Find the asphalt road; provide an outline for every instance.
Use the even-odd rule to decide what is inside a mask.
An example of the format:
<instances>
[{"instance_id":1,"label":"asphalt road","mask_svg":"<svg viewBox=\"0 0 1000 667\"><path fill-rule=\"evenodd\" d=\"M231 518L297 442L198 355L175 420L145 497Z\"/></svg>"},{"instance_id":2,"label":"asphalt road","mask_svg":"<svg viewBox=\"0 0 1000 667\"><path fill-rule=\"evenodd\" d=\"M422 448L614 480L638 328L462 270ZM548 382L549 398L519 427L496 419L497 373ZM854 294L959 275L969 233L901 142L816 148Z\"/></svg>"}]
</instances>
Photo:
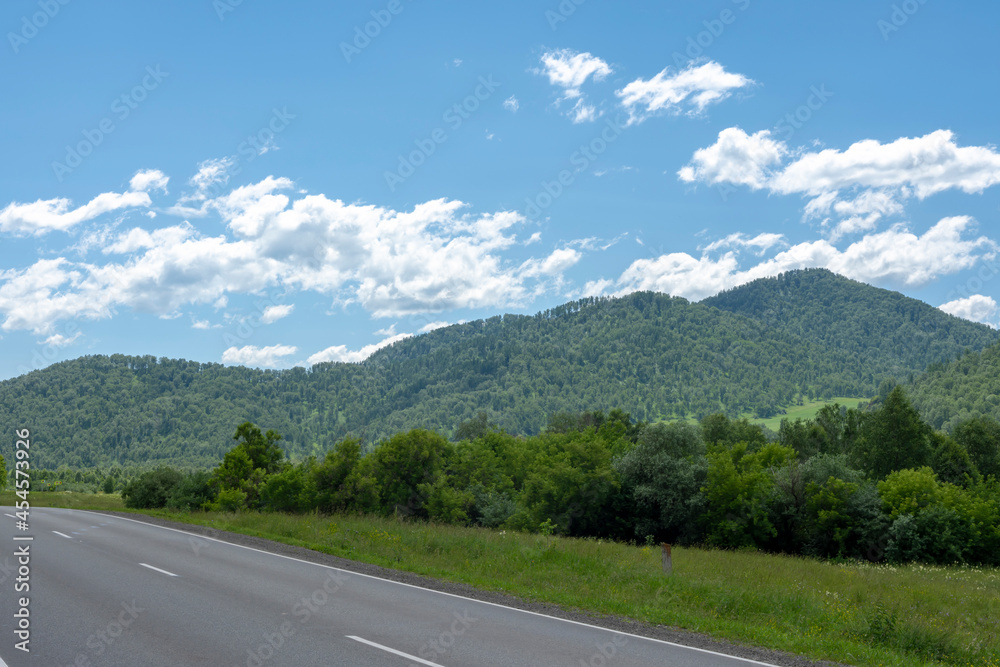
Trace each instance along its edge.
<instances>
[{"instance_id":1,"label":"asphalt road","mask_svg":"<svg viewBox=\"0 0 1000 667\"><path fill-rule=\"evenodd\" d=\"M29 531L16 530L13 508L2 508L0 532L0 666L167 667L206 665L222 667L333 666L486 665L520 667L534 665L605 666L735 667L766 664L654 640L342 570L114 516L74 510L32 508ZM20 597L28 597L29 654L15 648ZM23 575L15 551L29 545L27 593L14 591Z\"/></svg>"}]
</instances>

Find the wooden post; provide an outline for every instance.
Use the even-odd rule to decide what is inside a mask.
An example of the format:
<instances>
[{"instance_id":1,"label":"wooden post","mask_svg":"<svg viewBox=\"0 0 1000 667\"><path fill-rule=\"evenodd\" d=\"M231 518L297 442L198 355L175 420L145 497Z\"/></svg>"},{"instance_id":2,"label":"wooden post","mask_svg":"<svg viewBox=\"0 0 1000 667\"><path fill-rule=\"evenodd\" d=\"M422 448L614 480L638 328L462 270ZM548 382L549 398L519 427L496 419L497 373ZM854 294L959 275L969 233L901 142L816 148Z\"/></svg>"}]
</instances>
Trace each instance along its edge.
<instances>
[{"instance_id":1,"label":"wooden post","mask_svg":"<svg viewBox=\"0 0 1000 667\"><path fill-rule=\"evenodd\" d=\"M661 543L662 551L662 566L665 574L670 575L672 574L672 565L671 546L666 543Z\"/></svg>"}]
</instances>

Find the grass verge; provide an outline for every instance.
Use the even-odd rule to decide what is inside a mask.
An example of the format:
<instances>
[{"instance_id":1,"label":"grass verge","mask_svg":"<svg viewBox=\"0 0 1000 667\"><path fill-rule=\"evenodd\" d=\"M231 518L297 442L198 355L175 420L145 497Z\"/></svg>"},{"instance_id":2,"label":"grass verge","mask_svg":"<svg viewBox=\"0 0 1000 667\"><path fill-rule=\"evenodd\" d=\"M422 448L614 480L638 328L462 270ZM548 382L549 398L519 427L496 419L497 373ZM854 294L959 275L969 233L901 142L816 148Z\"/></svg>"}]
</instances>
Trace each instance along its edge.
<instances>
[{"instance_id":1,"label":"grass verge","mask_svg":"<svg viewBox=\"0 0 1000 667\"><path fill-rule=\"evenodd\" d=\"M666 578L661 570L659 549L586 539L573 539L437 525L375 517L260 514L182 513L155 511L151 515L280 541L348 558L586 611L620 616L705 633L715 637L855 665L903 667L949 665L1000 667L1000 570L985 568L839 564L759 553L674 548L674 575ZM32 494L33 505L117 510L114 496L89 496L78 494ZM9 493L0 495L3 504L10 504Z\"/></svg>"}]
</instances>

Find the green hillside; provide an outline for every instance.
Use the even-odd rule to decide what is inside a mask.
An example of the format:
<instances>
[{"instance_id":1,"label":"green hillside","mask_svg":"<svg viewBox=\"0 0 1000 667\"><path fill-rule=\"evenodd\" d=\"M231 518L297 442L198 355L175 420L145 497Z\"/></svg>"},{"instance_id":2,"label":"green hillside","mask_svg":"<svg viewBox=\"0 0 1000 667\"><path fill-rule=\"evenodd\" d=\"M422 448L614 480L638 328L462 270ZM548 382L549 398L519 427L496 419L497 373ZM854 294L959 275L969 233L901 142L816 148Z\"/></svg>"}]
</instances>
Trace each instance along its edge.
<instances>
[{"instance_id":1,"label":"green hillside","mask_svg":"<svg viewBox=\"0 0 1000 667\"><path fill-rule=\"evenodd\" d=\"M884 377L908 378L935 362L949 362L969 350L981 350L999 339L996 330L949 316L924 303L820 271L801 271L749 284L700 303L647 292L619 298L585 298L533 316L507 315L448 327L386 347L361 364L321 364L309 370L268 371L151 357L92 356L62 363L0 383L0 428L31 427L34 435L33 465L48 467L164 462L176 465L212 466L231 445L233 426L248 420L284 434L283 444L293 457L322 452L348 432L368 443L409 428L422 427L450 432L457 423L483 410L509 432L538 433L552 413L621 407L640 420L699 417L716 412L770 418L797 403L843 396L874 396Z\"/></svg>"},{"instance_id":2,"label":"green hillside","mask_svg":"<svg viewBox=\"0 0 1000 667\"><path fill-rule=\"evenodd\" d=\"M978 417L989 417L1000 421L1000 343L978 352L972 352L948 364L932 364L925 375L918 377L907 389L912 401L926 421L936 428L950 431L958 422Z\"/></svg>"}]
</instances>

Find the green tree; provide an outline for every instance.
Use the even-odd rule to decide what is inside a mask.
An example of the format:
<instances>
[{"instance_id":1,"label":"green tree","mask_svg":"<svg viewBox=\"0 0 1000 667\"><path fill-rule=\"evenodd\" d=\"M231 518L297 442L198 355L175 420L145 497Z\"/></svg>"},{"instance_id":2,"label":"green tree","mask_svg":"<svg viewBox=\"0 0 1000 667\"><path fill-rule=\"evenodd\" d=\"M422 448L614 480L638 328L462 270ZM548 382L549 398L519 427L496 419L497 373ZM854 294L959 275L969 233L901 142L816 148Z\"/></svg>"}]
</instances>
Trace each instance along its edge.
<instances>
[{"instance_id":1,"label":"green tree","mask_svg":"<svg viewBox=\"0 0 1000 667\"><path fill-rule=\"evenodd\" d=\"M358 470L361 459L361 447L359 439L347 437L337 443L326 455L323 461L312 469L312 483L315 489L317 507L321 512L330 513L347 510L358 498L356 493L359 479Z\"/></svg>"},{"instance_id":2,"label":"green tree","mask_svg":"<svg viewBox=\"0 0 1000 667\"><path fill-rule=\"evenodd\" d=\"M930 461L932 452L929 440L929 428L921 419L907 397L902 387L897 385L888 394L879 409L867 419L852 453L853 463L876 479L881 479L895 471L927 465Z\"/></svg>"},{"instance_id":3,"label":"green tree","mask_svg":"<svg viewBox=\"0 0 1000 667\"><path fill-rule=\"evenodd\" d=\"M223 462L213 470L212 483L219 491L237 491L243 495L245 508L250 509L259 509L261 500L261 489L269 475L274 474L285 468L284 453L277 443L282 437L271 429L264 435L253 423L245 422L237 428L233 439L240 442L223 456ZM230 506L238 494L229 493L224 497Z\"/></svg>"},{"instance_id":4,"label":"green tree","mask_svg":"<svg viewBox=\"0 0 1000 667\"><path fill-rule=\"evenodd\" d=\"M774 486L773 472L785 467L797 459L796 451L773 442L758 451L750 453L747 443L740 442L728 447L718 445L709 448L706 483L702 490L706 499L706 509L702 516L710 544L722 547L763 546L778 533L771 519L769 504Z\"/></svg>"},{"instance_id":5,"label":"green tree","mask_svg":"<svg viewBox=\"0 0 1000 667\"><path fill-rule=\"evenodd\" d=\"M383 512L390 514L395 513L425 515L424 503L426 499L420 492L421 485L435 482L453 451L451 444L442 436L434 432L421 429L414 429L407 432L397 434L377 446L365 460L369 470L379 489L380 502Z\"/></svg>"},{"instance_id":6,"label":"green tree","mask_svg":"<svg viewBox=\"0 0 1000 667\"><path fill-rule=\"evenodd\" d=\"M1000 481L1000 422L990 418L978 417L960 422L955 428L953 434L955 439L967 452L980 473L985 477L993 476Z\"/></svg>"},{"instance_id":7,"label":"green tree","mask_svg":"<svg viewBox=\"0 0 1000 667\"><path fill-rule=\"evenodd\" d=\"M232 439L241 441L238 446L248 455L253 469L261 469L267 474L278 472L282 467L285 455L281 447L276 443L283 438L277 433L270 429L263 435L260 429L251 422L244 422L237 429Z\"/></svg>"},{"instance_id":8,"label":"green tree","mask_svg":"<svg viewBox=\"0 0 1000 667\"><path fill-rule=\"evenodd\" d=\"M174 489L183 480L183 475L175 469L167 467L161 467L151 471L147 472L129 483L122 491L122 497L126 507L136 509L144 509L161 508L165 506Z\"/></svg>"},{"instance_id":9,"label":"green tree","mask_svg":"<svg viewBox=\"0 0 1000 667\"><path fill-rule=\"evenodd\" d=\"M683 422L652 424L642 432L636 447L614 462L614 467L620 475L624 493L632 499L634 535L641 539L650 534L660 541L676 542L683 533L690 539L696 503L699 499L699 491L704 483L707 469L705 450L700 431L696 426Z\"/></svg>"},{"instance_id":10,"label":"green tree","mask_svg":"<svg viewBox=\"0 0 1000 667\"><path fill-rule=\"evenodd\" d=\"M0 472L2 472L2 479L0 479L0 491L5 490L8 480L6 465L4 457L0 454Z\"/></svg>"}]
</instances>

